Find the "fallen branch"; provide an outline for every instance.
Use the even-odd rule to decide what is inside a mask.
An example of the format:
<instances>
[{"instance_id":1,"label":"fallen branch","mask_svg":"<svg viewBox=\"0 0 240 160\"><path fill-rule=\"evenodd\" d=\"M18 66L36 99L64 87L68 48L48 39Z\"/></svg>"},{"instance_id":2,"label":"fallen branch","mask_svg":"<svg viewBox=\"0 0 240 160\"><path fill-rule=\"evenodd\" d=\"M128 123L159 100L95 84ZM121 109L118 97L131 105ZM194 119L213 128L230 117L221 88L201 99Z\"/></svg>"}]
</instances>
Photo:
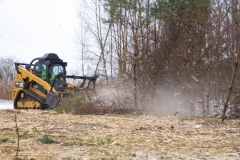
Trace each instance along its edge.
<instances>
[{"instance_id":1,"label":"fallen branch","mask_svg":"<svg viewBox=\"0 0 240 160\"><path fill-rule=\"evenodd\" d=\"M15 122L16 128L17 142L17 151L15 156L15 160L19 159L18 158L19 146L19 129L17 123L17 117L15 113Z\"/></svg>"}]
</instances>

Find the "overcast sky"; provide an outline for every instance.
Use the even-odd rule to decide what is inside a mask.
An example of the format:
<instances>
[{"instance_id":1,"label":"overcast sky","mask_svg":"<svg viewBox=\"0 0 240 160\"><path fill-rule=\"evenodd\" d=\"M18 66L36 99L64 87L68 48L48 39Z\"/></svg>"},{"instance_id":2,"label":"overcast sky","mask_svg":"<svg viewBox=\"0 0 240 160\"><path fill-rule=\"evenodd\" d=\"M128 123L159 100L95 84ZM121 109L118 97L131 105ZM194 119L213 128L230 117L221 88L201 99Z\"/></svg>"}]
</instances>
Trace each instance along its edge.
<instances>
[{"instance_id":1,"label":"overcast sky","mask_svg":"<svg viewBox=\"0 0 240 160\"><path fill-rule=\"evenodd\" d=\"M76 10L77 0L0 0L0 57L13 56L17 57L19 61L29 63L33 58L40 57L46 53L57 53L61 59L68 62L68 70L76 66L76 62L74 56L77 52L75 42L75 35L74 26L76 26L78 20L76 14Z\"/></svg>"}]
</instances>

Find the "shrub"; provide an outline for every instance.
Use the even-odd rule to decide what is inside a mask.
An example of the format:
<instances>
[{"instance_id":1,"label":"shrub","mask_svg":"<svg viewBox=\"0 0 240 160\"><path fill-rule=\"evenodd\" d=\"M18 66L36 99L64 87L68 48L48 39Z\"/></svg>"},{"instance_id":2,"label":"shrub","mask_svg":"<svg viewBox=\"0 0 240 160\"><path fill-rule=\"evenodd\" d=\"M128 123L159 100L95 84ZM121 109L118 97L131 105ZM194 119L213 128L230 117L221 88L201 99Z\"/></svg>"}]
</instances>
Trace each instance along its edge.
<instances>
[{"instance_id":1,"label":"shrub","mask_svg":"<svg viewBox=\"0 0 240 160\"><path fill-rule=\"evenodd\" d=\"M45 135L43 137L38 139L38 141L43 142L41 143L47 144L58 143L60 142L56 141L53 139Z\"/></svg>"},{"instance_id":2,"label":"shrub","mask_svg":"<svg viewBox=\"0 0 240 160\"><path fill-rule=\"evenodd\" d=\"M14 83L13 81L7 82L6 80L2 79L0 79L0 99L4 99L11 100L12 98L12 92Z\"/></svg>"},{"instance_id":3,"label":"shrub","mask_svg":"<svg viewBox=\"0 0 240 160\"><path fill-rule=\"evenodd\" d=\"M80 110L82 110L82 104L84 104L86 99L85 97L86 97L84 93L82 92L77 92L74 94L72 94L67 97L64 97L61 101L61 103L57 106L56 111L56 112L60 114L65 113L81 114L78 112L84 113Z\"/></svg>"}]
</instances>

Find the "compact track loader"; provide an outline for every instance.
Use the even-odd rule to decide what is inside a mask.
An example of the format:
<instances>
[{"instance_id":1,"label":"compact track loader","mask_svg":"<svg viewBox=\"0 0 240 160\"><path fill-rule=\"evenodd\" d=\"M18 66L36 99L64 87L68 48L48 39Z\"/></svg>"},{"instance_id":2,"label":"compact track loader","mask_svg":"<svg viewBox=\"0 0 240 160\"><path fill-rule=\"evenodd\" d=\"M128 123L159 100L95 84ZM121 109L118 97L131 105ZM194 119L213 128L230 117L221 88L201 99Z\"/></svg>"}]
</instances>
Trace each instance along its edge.
<instances>
[{"instance_id":1,"label":"compact track loader","mask_svg":"<svg viewBox=\"0 0 240 160\"><path fill-rule=\"evenodd\" d=\"M98 77L98 76L91 77L83 76L66 75L66 69L67 63L60 59L57 54L51 53L47 53L42 57L33 59L30 64L22 63L15 63L15 67L17 72L14 77L14 88L12 92L12 98L14 101L14 108L17 109L48 109L46 108L52 109L56 108L62 98L66 97L75 92L83 90L95 90L95 83ZM79 86L69 83L65 80L68 78L77 79L81 79L82 81Z\"/></svg>"}]
</instances>

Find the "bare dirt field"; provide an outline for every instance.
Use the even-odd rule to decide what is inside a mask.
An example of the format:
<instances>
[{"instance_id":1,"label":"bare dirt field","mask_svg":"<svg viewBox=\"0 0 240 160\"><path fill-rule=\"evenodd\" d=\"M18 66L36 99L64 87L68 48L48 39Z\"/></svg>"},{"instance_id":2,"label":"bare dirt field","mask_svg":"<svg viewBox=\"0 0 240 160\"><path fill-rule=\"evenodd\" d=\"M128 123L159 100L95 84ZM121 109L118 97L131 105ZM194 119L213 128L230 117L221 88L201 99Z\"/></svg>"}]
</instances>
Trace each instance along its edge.
<instances>
[{"instance_id":1,"label":"bare dirt field","mask_svg":"<svg viewBox=\"0 0 240 160\"><path fill-rule=\"evenodd\" d=\"M149 159L151 160L158 159L240 159L240 120L226 120L223 124L220 119L210 118L191 118L169 117L158 117L150 115L116 115L112 114L104 115L82 115L58 114L54 111L24 110L0 110L0 159L15 159L18 150L18 159L29 159L33 160L44 159L63 159L67 160L74 159L119 159L123 160L134 159L132 160ZM17 120L15 123L15 115ZM15 131L18 127L18 132ZM19 144L18 137L19 132Z\"/></svg>"}]
</instances>

